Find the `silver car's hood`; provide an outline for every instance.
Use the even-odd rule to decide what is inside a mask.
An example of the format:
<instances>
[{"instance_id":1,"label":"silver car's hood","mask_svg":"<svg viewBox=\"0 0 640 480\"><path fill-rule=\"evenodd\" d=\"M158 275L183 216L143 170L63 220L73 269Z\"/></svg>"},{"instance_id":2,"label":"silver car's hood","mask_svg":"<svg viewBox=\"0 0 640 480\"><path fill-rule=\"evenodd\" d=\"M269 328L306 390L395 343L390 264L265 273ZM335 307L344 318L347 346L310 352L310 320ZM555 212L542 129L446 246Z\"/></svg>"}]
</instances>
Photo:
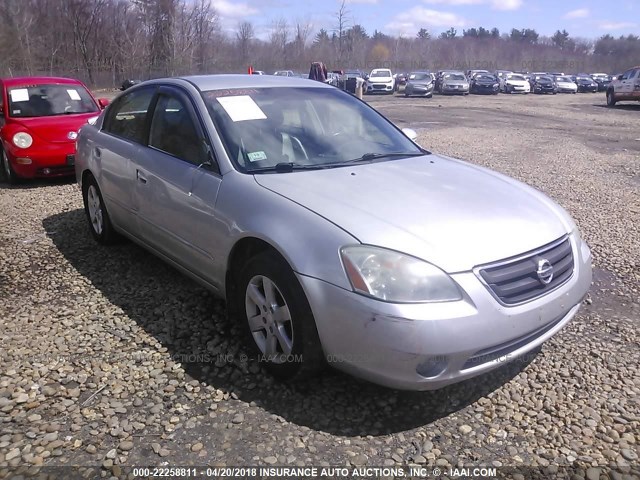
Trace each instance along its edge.
<instances>
[{"instance_id":1,"label":"silver car's hood","mask_svg":"<svg viewBox=\"0 0 640 480\"><path fill-rule=\"evenodd\" d=\"M505 176L464 162L434 155L324 170L255 175L255 179L261 185L313 211L347 231L363 243L381 246L410 254L429 261L451 273L470 270L477 265L513 256L544 245L571 231L575 226L564 210L538 191Z\"/></svg>"}]
</instances>

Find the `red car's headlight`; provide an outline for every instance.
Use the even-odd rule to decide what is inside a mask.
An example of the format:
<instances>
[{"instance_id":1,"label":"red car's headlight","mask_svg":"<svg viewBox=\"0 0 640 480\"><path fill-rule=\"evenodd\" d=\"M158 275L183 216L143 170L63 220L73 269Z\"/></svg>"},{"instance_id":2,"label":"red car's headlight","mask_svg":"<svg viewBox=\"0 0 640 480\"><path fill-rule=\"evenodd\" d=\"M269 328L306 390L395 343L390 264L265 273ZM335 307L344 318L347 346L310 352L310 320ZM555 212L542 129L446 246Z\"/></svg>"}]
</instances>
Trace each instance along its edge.
<instances>
[{"instance_id":1,"label":"red car's headlight","mask_svg":"<svg viewBox=\"0 0 640 480\"><path fill-rule=\"evenodd\" d=\"M25 149L30 147L33 143L33 138L28 133L24 132L19 132L14 135L12 140L14 145L19 148Z\"/></svg>"}]
</instances>

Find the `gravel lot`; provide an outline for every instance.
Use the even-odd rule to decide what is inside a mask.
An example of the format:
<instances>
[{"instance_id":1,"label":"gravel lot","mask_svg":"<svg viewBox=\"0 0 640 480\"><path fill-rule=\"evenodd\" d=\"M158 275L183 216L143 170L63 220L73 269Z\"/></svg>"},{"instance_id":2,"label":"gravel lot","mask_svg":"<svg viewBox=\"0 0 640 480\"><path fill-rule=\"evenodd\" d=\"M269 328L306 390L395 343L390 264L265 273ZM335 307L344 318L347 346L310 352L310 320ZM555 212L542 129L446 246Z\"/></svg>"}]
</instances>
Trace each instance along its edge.
<instances>
[{"instance_id":1,"label":"gravel lot","mask_svg":"<svg viewBox=\"0 0 640 480\"><path fill-rule=\"evenodd\" d=\"M638 327L640 320L640 106L605 109L604 94L551 96L443 97L408 99L399 96L365 98L397 124L418 129L420 143L432 151L470 160L513 176L546 192L571 212L593 252L596 271L591 296L572 323L534 355L484 376L434 392L399 392L375 386L332 371L309 383L286 385L269 378L256 363L246 361L239 331L225 321L223 303L142 249L127 243L108 248L98 247L90 237L77 187L68 181L30 183L0 190L0 479L30 465L77 465L85 477L119 475L129 465L279 465L386 466L414 464L436 466L533 466L520 474L539 473L541 478L600 478L598 468L615 469L610 478L639 478L640 388Z\"/></svg>"}]
</instances>

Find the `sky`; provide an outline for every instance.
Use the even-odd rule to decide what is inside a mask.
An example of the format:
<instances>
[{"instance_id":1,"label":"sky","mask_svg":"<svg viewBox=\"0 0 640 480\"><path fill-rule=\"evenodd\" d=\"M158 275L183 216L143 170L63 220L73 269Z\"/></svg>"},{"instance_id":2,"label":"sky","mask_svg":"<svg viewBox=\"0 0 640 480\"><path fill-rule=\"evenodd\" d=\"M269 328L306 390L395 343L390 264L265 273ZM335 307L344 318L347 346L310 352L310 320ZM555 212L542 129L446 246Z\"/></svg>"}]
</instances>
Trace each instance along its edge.
<instances>
[{"instance_id":1,"label":"sky","mask_svg":"<svg viewBox=\"0 0 640 480\"><path fill-rule=\"evenodd\" d=\"M348 25L361 24L369 34L377 30L398 36L414 37L420 28L426 28L434 37L453 26L461 34L463 29L472 27L499 28L501 32L510 32L511 28L532 28L542 35L550 36L557 30L566 29L572 37L595 39L607 33L617 36L624 34L640 34L640 0L405 0L346 0ZM254 26L257 37L266 39L275 22L283 18L290 24L309 24L314 35L321 28L334 32L337 22L336 17L342 0L212 0L212 5L217 9L224 29L232 33L241 21L250 21Z\"/></svg>"}]
</instances>

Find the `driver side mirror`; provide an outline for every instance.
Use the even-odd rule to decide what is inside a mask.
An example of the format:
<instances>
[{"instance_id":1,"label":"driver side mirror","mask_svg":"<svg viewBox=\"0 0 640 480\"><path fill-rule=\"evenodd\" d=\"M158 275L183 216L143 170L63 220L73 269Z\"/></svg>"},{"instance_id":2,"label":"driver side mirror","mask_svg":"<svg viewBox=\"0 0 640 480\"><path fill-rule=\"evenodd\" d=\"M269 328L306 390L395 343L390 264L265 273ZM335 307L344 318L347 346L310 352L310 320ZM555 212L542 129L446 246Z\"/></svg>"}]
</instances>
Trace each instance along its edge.
<instances>
[{"instance_id":1,"label":"driver side mirror","mask_svg":"<svg viewBox=\"0 0 640 480\"><path fill-rule=\"evenodd\" d=\"M622 80L623 75L619 75L618 77L617 75L617 80Z\"/></svg>"},{"instance_id":2,"label":"driver side mirror","mask_svg":"<svg viewBox=\"0 0 640 480\"><path fill-rule=\"evenodd\" d=\"M109 105L110 101L109 99L105 98L99 98L98 101L99 108L103 110L104 109Z\"/></svg>"},{"instance_id":3,"label":"driver side mirror","mask_svg":"<svg viewBox=\"0 0 640 480\"><path fill-rule=\"evenodd\" d=\"M408 128L402 128L402 130L401 130L409 139L415 143L417 139L417 133L415 130Z\"/></svg>"}]
</instances>

